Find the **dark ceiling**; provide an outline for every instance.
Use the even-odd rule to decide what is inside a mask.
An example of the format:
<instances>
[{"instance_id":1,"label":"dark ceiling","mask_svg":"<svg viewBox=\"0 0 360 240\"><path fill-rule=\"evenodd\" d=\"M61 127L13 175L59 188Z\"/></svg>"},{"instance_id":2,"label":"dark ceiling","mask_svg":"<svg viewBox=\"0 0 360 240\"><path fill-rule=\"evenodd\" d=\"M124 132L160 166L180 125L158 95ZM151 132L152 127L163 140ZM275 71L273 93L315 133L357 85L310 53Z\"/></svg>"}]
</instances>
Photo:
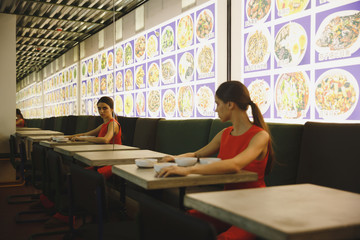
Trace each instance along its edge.
<instances>
[{"instance_id":1,"label":"dark ceiling","mask_svg":"<svg viewBox=\"0 0 360 240\"><path fill-rule=\"evenodd\" d=\"M0 0L0 13L12 14L17 16L16 21L16 78L18 82L33 72L40 70L73 47L90 36L96 33L149 0Z\"/></svg>"}]
</instances>

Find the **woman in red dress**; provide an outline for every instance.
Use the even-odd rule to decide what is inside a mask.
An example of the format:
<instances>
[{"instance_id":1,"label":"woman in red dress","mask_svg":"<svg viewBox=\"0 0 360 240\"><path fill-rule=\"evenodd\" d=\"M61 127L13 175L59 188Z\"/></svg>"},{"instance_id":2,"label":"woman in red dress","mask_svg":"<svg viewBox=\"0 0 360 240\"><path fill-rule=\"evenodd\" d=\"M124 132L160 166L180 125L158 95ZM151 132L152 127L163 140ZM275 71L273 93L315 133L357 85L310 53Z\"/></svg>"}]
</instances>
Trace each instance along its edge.
<instances>
[{"instance_id":1,"label":"woman in red dress","mask_svg":"<svg viewBox=\"0 0 360 240\"><path fill-rule=\"evenodd\" d=\"M173 166L162 169L157 177L166 177L172 175L205 174L217 174L234 173L238 172L242 169L258 173L258 180L254 182L230 184L225 184L225 190L250 188L265 187L264 177L271 169L273 158L273 153L271 143L271 138L267 126L259 109L256 104L251 101L249 93L245 85L238 81L229 81L220 85L216 92L215 101L217 105L216 110L221 121L223 122L230 121L232 125L218 133L209 144L195 152L187 153L179 155L181 157L208 157L218 152L218 157L223 160L211 164L203 165L196 165L189 167L183 167ZM200 213L194 210L189 210L190 214L204 219L213 223L219 234L217 240L226 240L255 239L256 236L234 226L230 226L216 219ZM251 107L253 118L253 122L250 121L247 112L249 106ZM174 156L166 156L162 161L170 161L174 160Z\"/></svg>"},{"instance_id":2,"label":"woman in red dress","mask_svg":"<svg viewBox=\"0 0 360 240\"><path fill-rule=\"evenodd\" d=\"M121 144L121 125L117 122L116 117L113 113L113 109L114 105L113 100L109 97L103 97L99 99L97 105L99 113L104 122L104 123L99 126L95 129L88 132L72 135L67 137L74 141L83 140L80 136L90 136L85 139L87 142L100 143ZM45 228L59 227L66 226L69 220L68 216L65 216L57 212L52 218L45 223ZM97 171L105 177L105 179L109 179L112 175L112 166L105 166L97 169ZM36 207L39 205L46 208L52 208L54 205L43 193L40 197L40 204L33 205ZM94 169L90 167L89 169Z\"/></svg>"},{"instance_id":3,"label":"woman in red dress","mask_svg":"<svg viewBox=\"0 0 360 240\"><path fill-rule=\"evenodd\" d=\"M21 112L20 109L16 109L16 127L25 127L25 121Z\"/></svg>"},{"instance_id":4,"label":"woman in red dress","mask_svg":"<svg viewBox=\"0 0 360 240\"><path fill-rule=\"evenodd\" d=\"M90 136L85 138L86 141L95 143L99 143L122 144L121 139L121 125L117 122L116 117L114 113L114 103L111 97L101 97L97 103L98 111L100 115L104 122L104 123L98 126L97 128L85 133L75 134L67 137L74 141L85 140L80 137L82 136ZM112 174L111 166L106 166L96 169L99 173L103 174L106 179L110 178Z\"/></svg>"}]
</instances>

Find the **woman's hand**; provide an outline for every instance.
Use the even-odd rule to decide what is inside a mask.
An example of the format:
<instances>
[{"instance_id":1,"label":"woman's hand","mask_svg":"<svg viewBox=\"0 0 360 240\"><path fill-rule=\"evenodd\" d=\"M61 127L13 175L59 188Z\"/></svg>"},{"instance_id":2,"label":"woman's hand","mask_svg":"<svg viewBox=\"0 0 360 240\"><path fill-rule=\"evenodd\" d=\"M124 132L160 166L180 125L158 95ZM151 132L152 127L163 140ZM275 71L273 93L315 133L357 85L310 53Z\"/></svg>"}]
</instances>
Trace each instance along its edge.
<instances>
[{"instance_id":1,"label":"woman's hand","mask_svg":"<svg viewBox=\"0 0 360 240\"><path fill-rule=\"evenodd\" d=\"M159 160L159 162L167 162L174 161L175 160L174 156L167 155L169 156L166 156Z\"/></svg>"},{"instance_id":2,"label":"woman's hand","mask_svg":"<svg viewBox=\"0 0 360 240\"><path fill-rule=\"evenodd\" d=\"M190 168L192 167L186 167L172 166L168 166L170 167L166 167L162 168L160 172L156 174L156 177L162 178L163 177L167 177L172 175L187 176L189 173L190 175Z\"/></svg>"}]
</instances>

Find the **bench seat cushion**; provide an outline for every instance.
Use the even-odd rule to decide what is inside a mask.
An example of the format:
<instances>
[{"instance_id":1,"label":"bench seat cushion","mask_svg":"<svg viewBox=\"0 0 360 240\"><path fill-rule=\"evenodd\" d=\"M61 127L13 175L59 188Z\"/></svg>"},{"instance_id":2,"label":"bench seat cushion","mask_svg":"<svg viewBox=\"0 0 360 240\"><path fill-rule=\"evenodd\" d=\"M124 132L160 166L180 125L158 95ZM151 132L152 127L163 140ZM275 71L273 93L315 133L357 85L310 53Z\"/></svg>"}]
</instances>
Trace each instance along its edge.
<instances>
[{"instance_id":1,"label":"bench seat cushion","mask_svg":"<svg viewBox=\"0 0 360 240\"><path fill-rule=\"evenodd\" d=\"M304 131L302 139L300 160L298 170L297 183L310 183L324 186L353 192L360 193L360 161L359 150L360 142L359 138L360 134L360 124L349 124L323 123L307 122L304 126Z\"/></svg>"}]
</instances>

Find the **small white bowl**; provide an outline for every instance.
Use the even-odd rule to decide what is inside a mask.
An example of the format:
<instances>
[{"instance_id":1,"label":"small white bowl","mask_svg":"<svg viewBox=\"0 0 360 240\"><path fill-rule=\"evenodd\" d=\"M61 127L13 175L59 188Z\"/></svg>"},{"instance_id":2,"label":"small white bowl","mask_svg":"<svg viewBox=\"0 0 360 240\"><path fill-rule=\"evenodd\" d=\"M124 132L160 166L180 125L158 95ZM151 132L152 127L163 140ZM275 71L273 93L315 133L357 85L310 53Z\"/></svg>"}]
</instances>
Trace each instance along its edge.
<instances>
[{"instance_id":1,"label":"small white bowl","mask_svg":"<svg viewBox=\"0 0 360 240\"><path fill-rule=\"evenodd\" d=\"M208 164L219 161L222 159L220 158L201 158L199 160L201 165L202 164Z\"/></svg>"},{"instance_id":2,"label":"small white bowl","mask_svg":"<svg viewBox=\"0 0 360 240\"><path fill-rule=\"evenodd\" d=\"M156 162L157 164L157 159L135 159L135 164L139 167L147 168L151 168L153 167Z\"/></svg>"},{"instance_id":3,"label":"small white bowl","mask_svg":"<svg viewBox=\"0 0 360 240\"><path fill-rule=\"evenodd\" d=\"M181 166L183 167L195 165L197 161L197 158L193 157L178 157L180 158L175 158L175 162L179 165L177 166Z\"/></svg>"},{"instance_id":4,"label":"small white bowl","mask_svg":"<svg viewBox=\"0 0 360 240\"><path fill-rule=\"evenodd\" d=\"M171 166L175 166L178 164L174 163L166 162L164 163L158 163L154 164L154 169L156 173L157 171L157 173L161 171L162 168Z\"/></svg>"}]
</instances>

